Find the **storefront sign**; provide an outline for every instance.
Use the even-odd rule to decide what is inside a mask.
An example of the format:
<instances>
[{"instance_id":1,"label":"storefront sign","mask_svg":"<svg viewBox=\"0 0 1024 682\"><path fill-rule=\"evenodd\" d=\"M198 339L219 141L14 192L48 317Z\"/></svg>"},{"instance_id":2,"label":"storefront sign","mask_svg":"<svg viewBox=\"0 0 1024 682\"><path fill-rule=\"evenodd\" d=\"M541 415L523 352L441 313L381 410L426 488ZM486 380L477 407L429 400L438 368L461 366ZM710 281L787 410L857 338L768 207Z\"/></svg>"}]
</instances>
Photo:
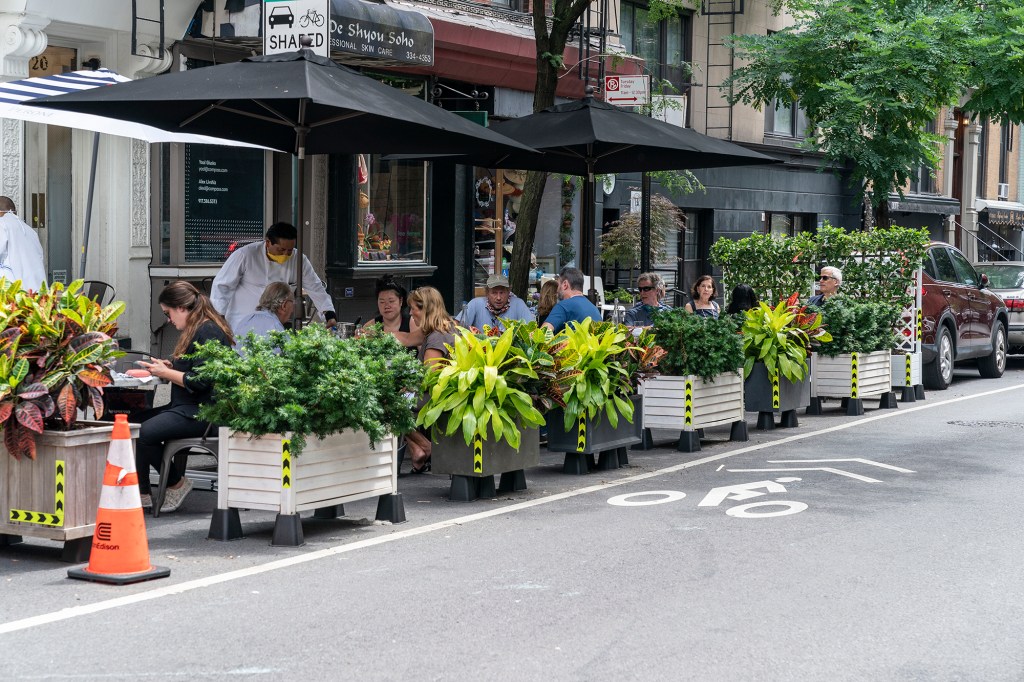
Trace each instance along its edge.
<instances>
[{"instance_id":1,"label":"storefront sign","mask_svg":"<svg viewBox=\"0 0 1024 682\"><path fill-rule=\"evenodd\" d=\"M379 59L426 66L434 64L434 38L432 26L426 17L416 11L398 10L388 5L352 0L331 0L330 33L330 48L334 51Z\"/></svg>"},{"instance_id":2,"label":"storefront sign","mask_svg":"<svg viewBox=\"0 0 1024 682\"><path fill-rule=\"evenodd\" d=\"M187 145L185 150L184 187L185 258L186 262L222 262L237 247L262 238L264 227L264 154L263 150L203 145Z\"/></svg>"},{"instance_id":3,"label":"storefront sign","mask_svg":"<svg viewBox=\"0 0 1024 682\"><path fill-rule=\"evenodd\" d=\"M992 225L1007 226L1019 228L1024 228L1024 211L1013 210L1009 209L998 209L989 207L987 210L988 214L988 219L987 224Z\"/></svg>"},{"instance_id":4,"label":"storefront sign","mask_svg":"<svg viewBox=\"0 0 1024 682\"><path fill-rule=\"evenodd\" d=\"M320 56L329 57L330 5L329 0L264 0L263 19L264 54L273 54L298 50L302 46L301 37L308 37L310 41L309 49Z\"/></svg>"}]
</instances>

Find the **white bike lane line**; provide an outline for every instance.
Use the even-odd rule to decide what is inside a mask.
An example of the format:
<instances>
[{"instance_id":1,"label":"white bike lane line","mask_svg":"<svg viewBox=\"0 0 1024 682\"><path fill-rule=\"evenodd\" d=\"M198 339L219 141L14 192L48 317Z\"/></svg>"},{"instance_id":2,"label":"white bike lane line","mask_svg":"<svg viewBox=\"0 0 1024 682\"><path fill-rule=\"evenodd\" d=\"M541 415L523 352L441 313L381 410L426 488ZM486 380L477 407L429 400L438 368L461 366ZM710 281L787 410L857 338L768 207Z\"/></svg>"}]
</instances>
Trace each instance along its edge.
<instances>
[{"instance_id":1,"label":"white bike lane line","mask_svg":"<svg viewBox=\"0 0 1024 682\"><path fill-rule=\"evenodd\" d=\"M149 601L352 552L498 516L588 494L595 493L681 471L738 455L768 449L811 438L921 411L1023 389L1024 383L979 393L887 412L805 433L796 434L777 440L739 448L645 473L496 508L427 525L273 561L250 567L153 589L131 595L63 609L56 611L0 624L0 635ZM663 495L670 491L660 491Z\"/></svg>"}]
</instances>

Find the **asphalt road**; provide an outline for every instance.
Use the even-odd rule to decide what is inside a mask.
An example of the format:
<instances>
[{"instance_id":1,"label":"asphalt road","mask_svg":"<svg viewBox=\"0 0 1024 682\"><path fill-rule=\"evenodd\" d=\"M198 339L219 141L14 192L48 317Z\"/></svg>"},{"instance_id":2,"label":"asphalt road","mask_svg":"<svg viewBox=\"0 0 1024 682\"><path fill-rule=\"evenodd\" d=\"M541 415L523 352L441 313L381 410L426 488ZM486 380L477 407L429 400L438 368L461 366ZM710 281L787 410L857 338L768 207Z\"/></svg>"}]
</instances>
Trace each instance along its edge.
<instances>
[{"instance_id":1,"label":"asphalt road","mask_svg":"<svg viewBox=\"0 0 1024 682\"><path fill-rule=\"evenodd\" d=\"M55 544L35 541L0 549L0 679L608 680L1024 680L1023 537L1018 516L1024 477L1024 361L1015 358L1002 380L984 380L964 369L950 391L929 393L927 400L852 418L837 412L801 419L800 428L754 432L747 443L728 443L728 430L709 430L701 453L682 454L669 447L630 453L630 467L578 477L563 476L559 454L542 456L542 466L528 472L529 490L496 500L463 504L447 501L447 476L401 478L409 523L394 526L372 522L374 503L346 505L346 519L305 522L305 547L269 548L272 514L242 513L246 539L226 544L205 539L215 495L194 491L180 513L147 520L153 561L173 569L168 579L122 587L69 580Z\"/></svg>"}]
</instances>

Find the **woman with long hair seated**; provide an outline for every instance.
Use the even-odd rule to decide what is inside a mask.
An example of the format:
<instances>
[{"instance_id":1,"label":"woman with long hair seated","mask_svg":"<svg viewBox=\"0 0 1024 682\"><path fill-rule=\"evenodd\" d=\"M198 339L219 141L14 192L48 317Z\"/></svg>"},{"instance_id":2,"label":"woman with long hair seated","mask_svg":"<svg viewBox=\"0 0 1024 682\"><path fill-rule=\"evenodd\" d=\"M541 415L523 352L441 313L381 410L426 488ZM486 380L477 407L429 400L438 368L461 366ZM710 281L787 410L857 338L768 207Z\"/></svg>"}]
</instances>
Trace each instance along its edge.
<instances>
[{"instance_id":1,"label":"woman with long hair seated","mask_svg":"<svg viewBox=\"0 0 1024 682\"><path fill-rule=\"evenodd\" d=\"M556 278L545 281L541 286L537 311L537 325L543 325L552 309L558 302L558 281Z\"/></svg>"},{"instance_id":2,"label":"woman with long hair seated","mask_svg":"<svg viewBox=\"0 0 1024 682\"><path fill-rule=\"evenodd\" d=\"M381 324L383 331L392 334L404 346L411 349L420 347L424 339L423 335L413 319L410 312L406 310L407 302L407 291L389 275L377 280L375 286L377 298L378 315L363 326L363 331L370 331L377 324Z\"/></svg>"},{"instance_id":3,"label":"woman with long hair seated","mask_svg":"<svg viewBox=\"0 0 1024 682\"><path fill-rule=\"evenodd\" d=\"M429 367L439 359L449 357L449 347L453 344L458 324L454 318L449 314L439 291L433 287L425 286L414 290L409 296L410 310L412 317L425 337L417 356ZM430 470L430 460L432 449L432 443L428 436L421 431L417 430L405 435L413 467L410 473L417 474L424 473ZM425 401L425 396L417 406L417 411Z\"/></svg>"},{"instance_id":4,"label":"woman with long hair seated","mask_svg":"<svg viewBox=\"0 0 1024 682\"><path fill-rule=\"evenodd\" d=\"M164 444L170 440L201 437L207 432L210 423L197 419L199 405L211 398L212 386L196 377L193 370L201 363L185 357L196 351L196 345L212 340L230 347L234 345L233 335L226 321L212 306L210 299L189 282L177 281L166 286L157 298L160 308L170 323L181 333L170 360L160 359L138 362L154 376L171 383L171 398L169 404L140 414L141 427L136 450L136 464L143 507L151 507L150 466L158 471L162 464ZM191 481L172 463L161 513L172 512L179 508L192 487Z\"/></svg>"}]
</instances>

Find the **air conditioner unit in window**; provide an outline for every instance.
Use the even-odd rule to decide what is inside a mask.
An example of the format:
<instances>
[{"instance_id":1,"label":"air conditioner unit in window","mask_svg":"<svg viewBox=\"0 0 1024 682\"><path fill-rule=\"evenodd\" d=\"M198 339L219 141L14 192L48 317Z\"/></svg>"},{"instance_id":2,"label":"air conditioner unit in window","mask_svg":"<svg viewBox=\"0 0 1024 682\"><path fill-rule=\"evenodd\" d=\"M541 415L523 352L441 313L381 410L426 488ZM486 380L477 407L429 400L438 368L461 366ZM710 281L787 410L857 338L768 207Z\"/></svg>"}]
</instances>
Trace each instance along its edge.
<instances>
[{"instance_id":1,"label":"air conditioner unit in window","mask_svg":"<svg viewBox=\"0 0 1024 682\"><path fill-rule=\"evenodd\" d=\"M1009 198L1009 183L998 183L997 194L997 199L1005 200Z\"/></svg>"}]
</instances>

